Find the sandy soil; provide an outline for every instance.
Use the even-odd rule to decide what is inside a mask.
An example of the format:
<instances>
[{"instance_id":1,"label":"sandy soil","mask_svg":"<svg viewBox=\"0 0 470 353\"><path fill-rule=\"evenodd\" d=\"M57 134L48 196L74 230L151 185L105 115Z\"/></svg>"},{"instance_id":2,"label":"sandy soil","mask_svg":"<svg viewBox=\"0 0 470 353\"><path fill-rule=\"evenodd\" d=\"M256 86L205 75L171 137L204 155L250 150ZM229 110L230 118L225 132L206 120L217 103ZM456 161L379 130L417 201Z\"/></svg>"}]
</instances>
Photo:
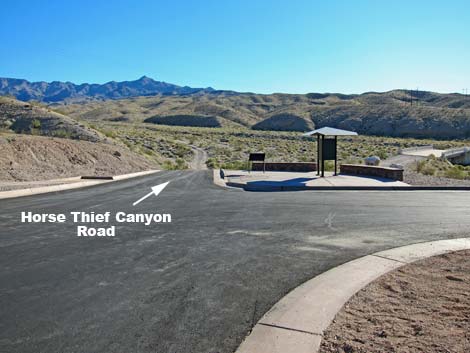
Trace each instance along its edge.
<instances>
[{"instance_id":1,"label":"sandy soil","mask_svg":"<svg viewBox=\"0 0 470 353\"><path fill-rule=\"evenodd\" d=\"M470 251L462 251L431 258L406 266L383 276L356 294L342 309L325 333L320 350L321 353L342 352L346 353L361 352L402 352L413 353L452 352L459 353L470 352Z\"/></svg>"}]
</instances>

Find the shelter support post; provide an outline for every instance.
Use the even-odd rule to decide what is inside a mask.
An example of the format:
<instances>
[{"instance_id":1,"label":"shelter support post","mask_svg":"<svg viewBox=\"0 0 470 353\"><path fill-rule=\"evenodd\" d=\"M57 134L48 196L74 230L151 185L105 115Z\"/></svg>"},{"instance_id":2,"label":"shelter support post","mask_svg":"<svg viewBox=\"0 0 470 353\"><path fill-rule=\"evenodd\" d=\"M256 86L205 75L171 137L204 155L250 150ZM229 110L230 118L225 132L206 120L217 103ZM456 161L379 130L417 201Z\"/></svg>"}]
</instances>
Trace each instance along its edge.
<instances>
[{"instance_id":1,"label":"shelter support post","mask_svg":"<svg viewBox=\"0 0 470 353\"><path fill-rule=\"evenodd\" d=\"M336 177L337 173L337 136L335 136L335 162L334 169L335 167L334 174Z\"/></svg>"},{"instance_id":2,"label":"shelter support post","mask_svg":"<svg viewBox=\"0 0 470 353\"><path fill-rule=\"evenodd\" d=\"M317 176L320 175L320 137L321 136L317 135L317 151L316 166L317 172L316 174Z\"/></svg>"},{"instance_id":3,"label":"shelter support post","mask_svg":"<svg viewBox=\"0 0 470 353\"><path fill-rule=\"evenodd\" d=\"M322 144L321 159L321 177L324 177L325 166L325 162L323 154L324 151L323 150L325 136L323 135L322 134L322 139L321 146Z\"/></svg>"}]
</instances>

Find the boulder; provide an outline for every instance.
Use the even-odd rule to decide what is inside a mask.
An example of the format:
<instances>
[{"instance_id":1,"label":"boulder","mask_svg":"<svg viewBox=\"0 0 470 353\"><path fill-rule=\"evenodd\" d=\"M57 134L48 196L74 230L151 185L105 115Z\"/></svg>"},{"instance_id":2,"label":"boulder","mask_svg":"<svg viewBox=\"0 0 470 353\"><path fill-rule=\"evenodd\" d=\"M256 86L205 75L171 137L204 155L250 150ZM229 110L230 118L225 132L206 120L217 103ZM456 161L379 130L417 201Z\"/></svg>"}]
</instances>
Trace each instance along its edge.
<instances>
[{"instance_id":1,"label":"boulder","mask_svg":"<svg viewBox=\"0 0 470 353\"><path fill-rule=\"evenodd\" d=\"M376 156L365 157L364 161L366 165L374 166L378 166L379 165L381 160L380 157Z\"/></svg>"}]
</instances>

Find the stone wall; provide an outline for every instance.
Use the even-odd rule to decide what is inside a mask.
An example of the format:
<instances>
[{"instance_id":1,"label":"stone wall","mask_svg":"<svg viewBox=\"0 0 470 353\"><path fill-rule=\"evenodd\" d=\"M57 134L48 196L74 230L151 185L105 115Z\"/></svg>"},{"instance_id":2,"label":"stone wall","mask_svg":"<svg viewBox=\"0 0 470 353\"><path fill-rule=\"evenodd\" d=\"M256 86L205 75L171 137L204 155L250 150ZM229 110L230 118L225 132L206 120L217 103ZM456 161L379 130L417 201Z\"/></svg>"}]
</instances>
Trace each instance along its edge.
<instances>
[{"instance_id":1,"label":"stone wall","mask_svg":"<svg viewBox=\"0 0 470 353\"><path fill-rule=\"evenodd\" d=\"M344 174L355 175L359 175L380 177L394 180L403 181L403 169L385 167L375 166L370 166L355 164L340 164L340 173Z\"/></svg>"},{"instance_id":2,"label":"stone wall","mask_svg":"<svg viewBox=\"0 0 470 353\"><path fill-rule=\"evenodd\" d=\"M304 163L300 162L296 163L272 162L266 162L265 165L266 171L277 171L300 172L309 172L316 171L316 162L308 162ZM257 162L252 162L252 171L263 171L263 163Z\"/></svg>"}]
</instances>

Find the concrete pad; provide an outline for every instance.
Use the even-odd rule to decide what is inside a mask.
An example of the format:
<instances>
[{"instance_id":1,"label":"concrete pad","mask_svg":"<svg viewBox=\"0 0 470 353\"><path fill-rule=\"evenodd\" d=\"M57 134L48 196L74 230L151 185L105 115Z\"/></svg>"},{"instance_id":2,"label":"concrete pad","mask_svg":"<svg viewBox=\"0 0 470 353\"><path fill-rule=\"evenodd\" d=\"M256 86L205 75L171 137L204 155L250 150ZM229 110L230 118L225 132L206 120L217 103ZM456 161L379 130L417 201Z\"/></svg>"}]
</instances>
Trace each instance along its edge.
<instances>
[{"instance_id":1,"label":"concrete pad","mask_svg":"<svg viewBox=\"0 0 470 353\"><path fill-rule=\"evenodd\" d=\"M244 341L237 350L237 353L289 353L310 352L314 352L319 349L322 337L318 335L279 328L257 324L250 335L250 339Z\"/></svg>"},{"instance_id":2,"label":"concrete pad","mask_svg":"<svg viewBox=\"0 0 470 353\"><path fill-rule=\"evenodd\" d=\"M452 239L421 243L411 245L397 248L376 253L373 255L406 263L410 263L433 256L439 255L450 252L468 249L470 248L470 238L460 238L458 239Z\"/></svg>"},{"instance_id":3,"label":"concrete pad","mask_svg":"<svg viewBox=\"0 0 470 353\"><path fill-rule=\"evenodd\" d=\"M226 178L229 183L237 184L242 186L255 187L298 188L333 187L384 187L409 186L406 183L389 179L377 177L361 176L347 175L343 174L333 175L333 172L326 172L324 178L317 175L316 172L307 172L303 173L295 172L266 172L226 171Z\"/></svg>"},{"instance_id":4,"label":"concrete pad","mask_svg":"<svg viewBox=\"0 0 470 353\"><path fill-rule=\"evenodd\" d=\"M352 295L369 283L384 274L403 265L399 262L372 256L366 256L332 269L303 284L287 295L261 318L260 323L284 327L297 330L320 334L326 329L337 313Z\"/></svg>"},{"instance_id":5,"label":"concrete pad","mask_svg":"<svg viewBox=\"0 0 470 353\"><path fill-rule=\"evenodd\" d=\"M331 175L325 178L321 178L331 185L334 186L410 186L404 182L392 180L384 178L363 176L359 176L347 175L340 174L336 176ZM309 186L317 186L316 179L311 182L306 183Z\"/></svg>"}]
</instances>

